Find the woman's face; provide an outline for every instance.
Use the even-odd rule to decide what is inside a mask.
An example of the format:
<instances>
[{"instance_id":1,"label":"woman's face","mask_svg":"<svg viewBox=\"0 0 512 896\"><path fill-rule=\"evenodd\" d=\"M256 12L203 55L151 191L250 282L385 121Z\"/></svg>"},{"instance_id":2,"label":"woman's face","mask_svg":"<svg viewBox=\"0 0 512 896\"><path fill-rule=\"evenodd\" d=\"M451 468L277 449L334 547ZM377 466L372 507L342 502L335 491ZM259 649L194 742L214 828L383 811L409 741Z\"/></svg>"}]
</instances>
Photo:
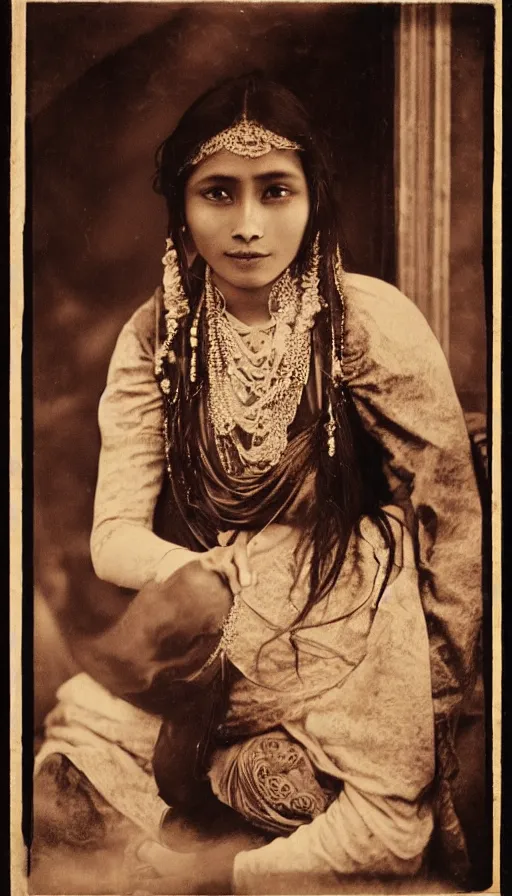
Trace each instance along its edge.
<instances>
[{"instance_id":1,"label":"woman's face","mask_svg":"<svg viewBox=\"0 0 512 896\"><path fill-rule=\"evenodd\" d=\"M310 204L307 183L299 156L293 151L274 150L256 159L243 158L223 150L200 163L193 171L187 183L185 193L185 216L190 235L197 251L212 268L216 284L227 298L238 290L265 291L291 263L297 254L308 221Z\"/></svg>"}]
</instances>

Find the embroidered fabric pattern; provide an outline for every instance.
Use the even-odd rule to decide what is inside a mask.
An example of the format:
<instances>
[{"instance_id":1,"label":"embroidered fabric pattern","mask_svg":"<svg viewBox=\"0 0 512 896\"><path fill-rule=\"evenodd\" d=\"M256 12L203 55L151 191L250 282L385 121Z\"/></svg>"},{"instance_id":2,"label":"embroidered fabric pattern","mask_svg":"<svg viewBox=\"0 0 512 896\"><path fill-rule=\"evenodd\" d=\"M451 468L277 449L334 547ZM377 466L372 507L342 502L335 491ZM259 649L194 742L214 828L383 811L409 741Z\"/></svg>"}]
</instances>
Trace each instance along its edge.
<instances>
[{"instance_id":1,"label":"embroidered fabric pattern","mask_svg":"<svg viewBox=\"0 0 512 896\"><path fill-rule=\"evenodd\" d=\"M269 299L269 309L272 320L271 327L259 329L257 337L245 338L226 315L224 299L212 284L210 270L206 273L205 300L208 329L209 410L220 458L227 473L234 474L250 468L255 474L267 471L278 463L287 446L287 430L296 413L303 389L308 380L311 354L310 332L316 315L320 309L318 290L318 254L315 253L313 268L300 286L287 270L272 289Z\"/></svg>"},{"instance_id":2,"label":"embroidered fabric pattern","mask_svg":"<svg viewBox=\"0 0 512 896\"><path fill-rule=\"evenodd\" d=\"M336 788L322 787L317 778L312 764L303 748L298 744L290 740L284 732L278 731L271 734L257 736L246 743L241 750L235 763L229 789L230 805L260 828L276 834L288 833L303 824L308 823L326 810L337 794Z\"/></svg>"}]
</instances>

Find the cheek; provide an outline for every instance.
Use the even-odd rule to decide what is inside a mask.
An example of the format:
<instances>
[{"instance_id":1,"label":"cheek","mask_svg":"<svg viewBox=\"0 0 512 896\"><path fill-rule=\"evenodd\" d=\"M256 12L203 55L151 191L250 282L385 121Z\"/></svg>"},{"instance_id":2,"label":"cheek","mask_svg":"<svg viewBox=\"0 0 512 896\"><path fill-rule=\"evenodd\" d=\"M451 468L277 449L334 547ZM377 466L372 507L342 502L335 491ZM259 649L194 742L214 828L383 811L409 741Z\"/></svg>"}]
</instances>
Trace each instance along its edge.
<instances>
[{"instance_id":1,"label":"cheek","mask_svg":"<svg viewBox=\"0 0 512 896\"><path fill-rule=\"evenodd\" d=\"M298 250L308 222L309 216L309 201L305 198L303 202L292 203L286 210L278 224L278 229L280 237L289 249L293 247Z\"/></svg>"},{"instance_id":2,"label":"cheek","mask_svg":"<svg viewBox=\"0 0 512 896\"><path fill-rule=\"evenodd\" d=\"M218 216L204 202L198 203L192 201L185 204L185 219L192 238L198 248L202 247L205 243L215 242L219 231L219 225Z\"/></svg>"}]
</instances>

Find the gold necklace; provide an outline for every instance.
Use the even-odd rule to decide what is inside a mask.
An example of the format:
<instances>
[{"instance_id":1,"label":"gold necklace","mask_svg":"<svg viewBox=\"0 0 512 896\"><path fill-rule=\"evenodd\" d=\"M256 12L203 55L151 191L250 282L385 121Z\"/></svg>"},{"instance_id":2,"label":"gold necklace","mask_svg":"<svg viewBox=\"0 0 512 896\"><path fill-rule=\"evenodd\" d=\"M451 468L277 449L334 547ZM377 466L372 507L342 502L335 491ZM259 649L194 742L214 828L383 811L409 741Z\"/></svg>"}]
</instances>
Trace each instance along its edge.
<instances>
[{"instance_id":1,"label":"gold necklace","mask_svg":"<svg viewBox=\"0 0 512 896\"><path fill-rule=\"evenodd\" d=\"M226 472L236 474L246 471L257 474L267 471L278 463L287 446L287 430L295 416L309 374L311 351L311 329L320 305L316 281L309 279L304 289L287 269L273 287L269 299L269 309L272 323L265 328L251 328L268 331L268 338L254 351L254 344L242 327L233 324L226 312L224 299L212 283L211 272L207 268L204 293L208 334L208 357L209 385L208 406L219 455Z\"/></svg>"}]
</instances>

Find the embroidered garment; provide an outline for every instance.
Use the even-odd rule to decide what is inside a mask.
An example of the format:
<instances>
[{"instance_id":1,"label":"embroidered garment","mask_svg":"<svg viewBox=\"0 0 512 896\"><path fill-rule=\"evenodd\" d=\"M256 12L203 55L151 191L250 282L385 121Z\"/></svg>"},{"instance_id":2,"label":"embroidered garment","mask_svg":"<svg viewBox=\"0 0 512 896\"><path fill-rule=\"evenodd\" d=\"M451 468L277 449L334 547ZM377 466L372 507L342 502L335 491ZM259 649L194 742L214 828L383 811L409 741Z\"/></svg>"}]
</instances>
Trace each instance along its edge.
<instances>
[{"instance_id":1,"label":"embroidered garment","mask_svg":"<svg viewBox=\"0 0 512 896\"><path fill-rule=\"evenodd\" d=\"M379 442L385 454L385 472L394 503L400 506L413 536L419 574L419 589L428 632L439 773L439 830L447 832L447 843L455 860L463 855L463 844L451 803L449 781L457 771L452 741L458 706L474 675L474 658L481 617L480 555L481 517L467 431L444 355L419 310L395 288L372 278L347 274L346 291L345 373L350 391L364 426ZM102 444L91 551L98 576L134 590L162 573L170 550L169 543L152 533L153 519L165 472L161 397L153 374L157 305L153 298L135 314L122 331L112 359L107 386L99 409ZM292 836L303 839L329 812ZM347 800L351 813L361 796L358 791ZM304 400L309 401L315 390L308 383ZM402 684L405 694L411 683L408 679ZM386 679L387 668L380 673Z\"/></svg>"},{"instance_id":2,"label":"embroidered garment","mask_svg":"<svg viewBox=\"0 0 512 896\"><path fill-rule=\"evenodd\" d=\"M233 685L226 719L209 773L211 785L218 797L267 832L290 834L256 850L238 853L235 863L235 893L273 892L272 880L308 874L314 892L319 881L335 883L337 874L416 874L434 826L429 788L434 774L433 718L427 635L410 539L395 508L387 509L397 542L397 565L379 599L388 553L373 522L365 520L354 534L341 577L324 602L315 607L308 626L297 631L293 641L281 630L294 619L306 594L293 567L293 549L299 535L297 528L275 524L257 536L252 558L259 582L242 590L236 637L229 648L229 659L238 671ZM59 705L49 717L45 750L38 763L54 751L64 753L89 778L102 796L141 825L157 825L162 802L155 798L148 760L160 721L115 699L82 674L61 688ZM296 651L298 663L289 662Z\"/></svg>"},{"instance_id":3,"label":"embroidered garment","mask_svg":"<svg viewBox=\"0 0 512 896\"><path fill-rule=\"evenodd\" d=\"M427 631L421 604L411 539L401 527L399 512L387 509L397 543L397 567L379 599L388 552L374 524L363 519L360 534L354 534L342 573L326 600L314 609L307 626L292 635L283 631L297 614L287 599L294 576L291 560L296 532L291 528L275 526L259 537L253 560L260 582L243 590L243 605L229 659L242 673L233 685L223 736L234 743L216 752L209 777L218 797L244 813L252 809L255 797L243 787L247 738L259 737L279 724L305 749L316 771L339 783L340 793L308 826L255 851L238 854L235 863L235 889L239 893L272 892L278 879L301 874L333 883L339 874L413 874L419 869L432 829L432 807L428 789L434 774L433 715ZM299 583L291 592L295 603L306 593ZM242 785L241 795L237 795L235 781Z\"/></svg>"},{"instance_id":4,"label":"embroidered garment","mask_svg":"<svg viewBox=\"0 0 512 896\"><path fill-rule=\"evenodd\" d=\"M422 573L422 594L431 636L437 714L447 716L459 702L460 692L471 682L473 653L481 616L480 571L481 513L465 423L442 351L418 309L395 288L373 278L349 274L346 278L346 347L345 368L349 387L364 424L381 443L388 458L385 471L396 503L402 506L417 545ZM155 302L153 298L137 311L122 331L112 359L107 386L100 405L99 417L102 441L91 548L93 560L98 576L122 586L138 589L153 578L170 545L152 533L153 515L165 473L162 428L162 402L152 368L155 345Z\"/></svg>"},{"instance_id":5,"label":"embroidered garment","mask_svg":"<svg viewBox=\"0 0 512 896\"><path fill-rule=\"evenodd\" d=\"M275 835L288 834L322 814L336 797L339 787L321 786L314 768L304 748L294 742L282 731L276 730L246 740L227 752L229 759L228 770L224 755L222 790L217 782L218 794L224 801L256 826ZM219 759L212 774L217 778Z\"/></svg>"}]
</instances>

